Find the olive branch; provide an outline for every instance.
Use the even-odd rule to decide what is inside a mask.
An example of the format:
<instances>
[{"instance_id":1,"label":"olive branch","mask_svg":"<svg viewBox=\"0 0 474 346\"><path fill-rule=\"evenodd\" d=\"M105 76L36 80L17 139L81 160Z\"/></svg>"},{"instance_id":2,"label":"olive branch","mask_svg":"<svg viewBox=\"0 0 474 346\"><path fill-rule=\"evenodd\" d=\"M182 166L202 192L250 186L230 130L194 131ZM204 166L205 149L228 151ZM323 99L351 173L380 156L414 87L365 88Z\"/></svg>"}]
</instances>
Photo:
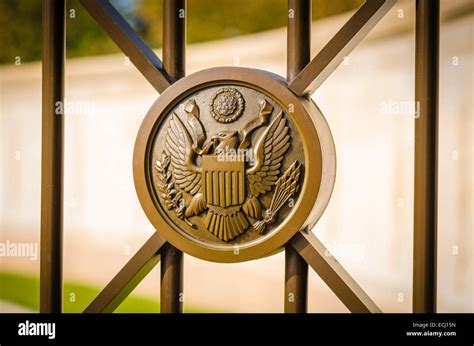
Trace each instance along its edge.
<instances>
[{"instance_id":1,"label":"olive branch","mask_svg":"<svg viewBox=\"0 0 474 346\"><path fill-rule=\"evenodd\" d=\"M157 175L159 181L157 185L161 196L163 198L165 207L169 210L173 210L176 216L181 219L184 219L185 204L182 196L182 192L178 191L175 187L175 183L173 179L172 173L169 168L170 164L170 156L163 151L162 154L161 160L156 160L156 164L155 167L157 171Z\"/></svg>"}]
</instances>

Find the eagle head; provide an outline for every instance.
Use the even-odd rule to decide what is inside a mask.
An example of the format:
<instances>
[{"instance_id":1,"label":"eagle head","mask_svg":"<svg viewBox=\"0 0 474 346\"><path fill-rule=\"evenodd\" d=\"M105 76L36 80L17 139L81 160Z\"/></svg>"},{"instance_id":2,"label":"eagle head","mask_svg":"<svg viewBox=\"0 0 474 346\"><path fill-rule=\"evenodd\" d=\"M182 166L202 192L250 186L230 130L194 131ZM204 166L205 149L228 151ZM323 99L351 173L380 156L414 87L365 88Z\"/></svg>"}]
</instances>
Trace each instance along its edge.
<instances>
[{"instance_id":1,"label":"eagle head","mask_svg":"<svg viewBox=\"0 0 474 346\"><path fill-rule=\"evenodd\" d=\"M237 150L239 143L239 135L238 131L234 130L223 130L215 135L211 138L215 145L215 153L227 152L230 150Z\"/></svg>"}]
</instances>

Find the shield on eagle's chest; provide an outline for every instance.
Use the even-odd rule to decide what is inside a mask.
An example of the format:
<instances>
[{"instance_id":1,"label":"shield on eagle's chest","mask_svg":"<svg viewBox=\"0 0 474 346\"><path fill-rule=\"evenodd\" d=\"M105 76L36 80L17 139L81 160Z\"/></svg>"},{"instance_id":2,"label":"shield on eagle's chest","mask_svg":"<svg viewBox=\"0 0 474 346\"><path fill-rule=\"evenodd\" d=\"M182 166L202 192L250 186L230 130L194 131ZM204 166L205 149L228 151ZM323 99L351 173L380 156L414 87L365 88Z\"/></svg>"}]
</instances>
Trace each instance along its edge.
<instances>
[{"instance_id":1,"label":"shield on eagle's chest","mask_svg":"<svg viewBox=\"0 0 474 346\"><path fill-rule=\"evenodd\" d=\"M209 205L218 206L224 208L243 204L245 197L245 166L243 160L235 161L224 161L221 156L211 155L206 155L202 157L202 190L203 200Z\"/></svg>"}]
</instances>

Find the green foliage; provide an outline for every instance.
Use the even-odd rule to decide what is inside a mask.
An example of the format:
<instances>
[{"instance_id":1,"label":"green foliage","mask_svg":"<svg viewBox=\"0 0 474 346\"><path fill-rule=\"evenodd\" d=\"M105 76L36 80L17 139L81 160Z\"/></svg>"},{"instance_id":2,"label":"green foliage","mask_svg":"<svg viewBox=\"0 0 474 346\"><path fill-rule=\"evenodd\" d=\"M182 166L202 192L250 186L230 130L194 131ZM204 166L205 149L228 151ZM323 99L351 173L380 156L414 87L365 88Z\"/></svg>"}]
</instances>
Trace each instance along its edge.
<instances>
[{"instance_id":1,"label":"green foliage","mask_svg":"<svg viewBox=\"0 0 474 346\"><path fill-rule=\"evenodd\" d=\"M0 3L0 34L0 63L15 63L15 57L19 56L22 61L29 61L41 58L41 0L22 1L12 0L2 0Z\"/></svg>"},{"instance_id":2,"label":"green foliage","mask_svg":"<svg viewBox=\"0 0 474 346\"><path fill-rule=\"evenodd\" d=\"M187 0L187 43L193 43L227 38L286 26L288 19L288 0ZM150 0L142 0L136 14L145 22L145 38L153 47L160 47L162 42L162 1ZM359 7L364 2L361 0L312 0L312 16L313 20L337 14Z\"/></svg>"},{"instance_id":3,"label":"green foliage","mask_svg":"<svg viewBox=\"0 0 474 346\"><path fill-rule=\"evenodd\" d=\"M39 279L35 276L31 276L9 272L0 272L0 299L14 303L22 306L33 311L39 311ZM64 284L63 299L63 310L67 313L75 313L82 312L91 301L96 297L100 290L99 288L73 282L67 282ZM155 313L160 311L160 306L159 302L148 298L142 297L132 293L130 296L125 299L121 305L117 308L116 312L123 313L141 312L146 313ZM196 310L190 309L184 309L188 312L197 312Z\"/></svg>"},{"instance_id":4,"label":"green foliage","mask_svg":"<svg viewBox=\"0 0 474 346\"><path fill-rule=\"evenodd\" d=\"M79 0L67 0L66 27L66 49L67 57L85 56L107 54L120 52L120 50L115 44L95 21L79 2ZM70 17L74 14L74 18Z\"/></svg>"},{"instance_id":5,"label":"green foliage","mask_svg":"<svg viewBox=\"0 0 474 346\"><path fill-rule=\"evenodd\" d=\"M288 12L286 0L187 0L187 42L192 43L220 39L272 29L286 25ZM19 56L22 62L40 59L42 46L41 21L42 0L19 1L15 0L1 0L0 5L0 24L2 28L0 32L0 63L15 63L15 57ZM77 0L68 0L66 14L66 35L67 57L97 55L121 52L118 48L84 9ZM111 0L112 4L122 13L142 37L153 47L160 47L162 42L162 0ZM363 0L313 0L313 20L339 13L358 7Z\"/></svg>"}]
</instances>

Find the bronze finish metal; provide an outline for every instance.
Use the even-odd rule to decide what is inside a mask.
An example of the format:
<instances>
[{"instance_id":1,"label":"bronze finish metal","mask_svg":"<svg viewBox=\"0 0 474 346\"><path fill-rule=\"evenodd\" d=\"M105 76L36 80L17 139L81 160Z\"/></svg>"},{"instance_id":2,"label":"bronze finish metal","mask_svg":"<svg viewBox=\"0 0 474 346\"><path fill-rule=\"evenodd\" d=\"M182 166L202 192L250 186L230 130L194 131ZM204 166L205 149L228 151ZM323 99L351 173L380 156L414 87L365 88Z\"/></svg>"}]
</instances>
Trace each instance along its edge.
<instances>
[{"instance_id":1,"label":"bronze finish metal","mask_svg":"<svg viewBox=\"0 0 474 346\"><path fill-rule=\"evenodd\" d=\"M242 96L237 89L233 88L222 88L214 93L211 99L209 107L209 111L216 121L223 123L228 123L232 122L236 120L241 116L243 111L245 107L245 102Z\"/></svg>"},{"instance_id":2,"label":"bronze finish metal","mask_svg":"<svg viewBox=\"0 0 474 346\"><path fill-rule=\"evenodd\" d=\"M312 232L307 232L303 230L299 232L292 238L290 242L293 247L318 274L321 278L351 312L365 312L378 313L382 312L372 300L334 257L330 253Z\"/></svg>"},{"instance_id":3,"label":"bronze finish metal","mask_svg":"<svg viewBox=\"0 0 474 346\"><path fill-rule=\"evenodd\" d=\"M289 47L293 47L288 56L288 83L279 77L267 72L237 68L219 68L203 71L183 79L166 90L152 107L142 125L136 142L134 156L134 181L141 204L150 220L160 233L174 245L197 257L220 262L236 262L269 255L279 250L288 241L301 257L311 265L352 312L380 312L378 308L333 257L326 257L327 251L312 233L298 230L312 228L326 207L334 185L335 167L335 151L328 125L317 106L306 95L315 90L392 5L395 1L368 0L363 6L310 63L299 73L309 56L307 22L289 28L289 35L303 35L300 40L289 41ZM206 110L214 112L220 122L228 126L228 132L218 131L216 135L229 135L231 130L239 132L239 148L247 149L265 142L266 136L262 132L269 131L268 121L275 122L282 133L277 139L290 133L290 145L304 155L304 159L287 162L281 167L277 167L279 175L264 204L265 214L250 226L256 231L256 238L244 245L235 237L221 235L221 227L217 227L217 234L208 231L214 242L200 244L190 236L195 220L188 220L196 215L186 216L189 204L175 187L184 181L166 181L172 179L183 148L185 158L193 157L193 166L187 161L178 163L187 169L201 165L207 155L217 148L234 149L236 144L230 138L206 142L209 126L208 121L202 122L200 115L204 108L192 99L194 93L204 93L219 87L254 93L250 100L258 101L260 108L259 116L240 127L235 126L240 122L245 122L245 108L252 103L235 101L227 94ZM180 76L178 66L183 66L184 27L172 20L165 25L164 44L171 53L168 61L164 50L164 70L160 61L109 3L81 0L84 5L156 89L161 92L175 80L184 75L184 67ZM165 253L172 247L156 233L100 294L90 311L113 310L136 285L128 282L138 282L148 267L159 260L158 252ZM217 174L217 184L204 184L209 198L218 203L216 211L227 213L223 208L233 207L233 194L220 193L234 190L234 184L227 184L229 178L217 168L206 171ZM171 125L175 138L192 145L179 146L177 150L158 152L152 148L165 124ZM168 296L172 302L182 283L178 271L172 270L173 274L162 280L169 283ZM302 311L306 303L305 292L301 289L307 285L300 280L291 284L301 290L294 310ZM243 172L248 177L248 166L228 165L230 172ZM296 206L289 213L284 202L297 195ZM236 189L238 203L248 195L249 183L244 190ZM172 13L173 2L165 1L165 17ZM288 264L299 276L304 270L297 267L303 263L300 258L297 265ZM309 5L306 1L295 1L294 6L303 8ZM170 259L171 267L180 268L179 261ZM227 248L231 241L236 242L232 252ZM202 204L196 203L190 210L199 210ZM165 310L180 309L176 303ZM178 121L186 119L185 125L181 128ZM279 213L284 214L274 225ZM171 206L164 212L162 205ZM246 210L251 214L257 207ZM290 259L299 258L290 253ZM204 169L211 167L205 162ZM183 173L178 167L176 174ZM299 138L301 145L296 147ZM292 155L285 154L285 159Z\"/></svg>"},{"instance_id":4,"label":"bronze finish metal","mask_svg":"<svg viewBox=\"0 0 474 346\"><path fill-rule=\"evenodd\" d=\"M184 254L169 243L167 243L162 250L161 263L161 272L160 277L161 281L160 300L160 311L163 313L183 313L183 258Z\"/></svg>"},{"instance_id":5,"label":"bronze finish metal","mask_svg":"<svg viewBox=\"0 0 474 346\"><path fill-rule=\"evenodd\" d=\"M285 278L284 301L284 313L306 313L307 309L308 267L307 263L293 247L291 244L285 244Z\"/></svg>"},{"instance_id":6,"label":"bronze finish metal","mask_svg":"<svg viewBox=\"0 0 474 346\"><path fill-rule=\"evenodd\" d=\"M239 103L237 99L252 98L257 99L254 105L249 104L243 118L230 126L216 118L211 112L201 112L199 106L205 110L205 105L214 102L207 96L221 91L220 86L214 87L210 86L193 94L181 102L173 109L158 131L151 150L154 164L158 174L151 176L153 186L158 187L158 200L163 202L164 210L173 210L172 215L183 221L188 235L209 243L214 243L214 239L234 244L239 244L256 238L247 232L251 227L259 234L265 233L278 217L280 211L286 202L297 193L300 186L299 179L304 169L298 163L305 159L289 147L299 148L301 145L294 128L278 106L274 106L262 94L241 85L226 89L234 91L222 105L221 109L229 108L230 112ZM262 204L264 197L274 192L273 199L269 205ZM287 161L295 163L292 170L281 172ZM274 108L278 108L278 114L269 120ZM179 116L181 107L186 115ZM261 129L260 133L254 135L257 129ZM174 222L179 227L181 222ZM207 231L202 234L203 227Z\"/></svg>"},{"instance_id":7,"label":"bronze finish metal","mask_svg":"<svg viewBox=\"0 0 474 346\"><path fill-rule=\"evenodd\" d=\"M63 102L64 98L65 31L65 0L43 0L43 18L42 95L42 142L41 195L41 226L40 283L40 311L47 313L59 313L62 309L62 249L63 205L63 114L56 114L56 102Z\"/></svg>"},{"instance_id":8,"label":"bronze finish metal","mask_svg":"<svg viewBox=\"0 0 474 346\"><path fill-rule=\"evenodd\" d=\"M130 59L130 60L150 83L160 94L175 80L169 75L170 71L164 69L161 60L157 57L153 51L141 38L113 6L106 0L96 1L98 0L80 0L82 5L119 47Z\"/></svg>"},{"instance_id":9,"label":"bronze finish metal","mask_svg":"<svg viewBox=\"0 0 474 346\"><path fill-rule=\"evenodd\" d=\"M304 68L310 62L311 56L310 48L311 36L311 0L288 0L289 15L287 30L287 82L290 83ZM306 262L290 244L285 245L285 277L284 310L287 313L303 313L307 312L307 289L308 265Z\"/></svg>"},{"instance_id":10,"label":"bronze finish metal","mask_svg":"<svg viewBox=\"0 0 474 346\"><path fill-rule=\"evenodd\" d=\"M304 225L316 222L328 201L334 183L335 157L331 134L320 112L311 100L297 97L287 89L285 81L275 75L251 69L226 67L205 70L184 78L174 84L162 94L149 111L139 131L134 152L134 180L139 199L148 217L159 233L177 248L199 258L220 262L237 262L257 258L278 250ZM220 123L208 112L211 96L223 88L234 88L245 100L245 112L231 123ZM239 102L229 98L221 108L225 112ZM253 160L249 162L239 149L253 150ZM292 206L287 205L291 197Z\"/></svg>"},{"instance_id":11,"label":"bronze finish metal","mask_svg":"<svg viewBox=\"0 0 474 346\"><path fill-rule=\"evenodd\" d=\"M419 103L420 115L415 120L415 167L414 200L414 244L413 267L413 312L432 313L436 312L436 290L437 224L437 176L438 154L438 87L439 65L439 14L440 7L439 0L417 0L416 5L416 31L415 100Z\"/></svg>"},{"instance_id":12,"label":"bronze finish metal","mask_svg":"<svg viewBox=\"0 0 474 346\"><path fill-rule=\"evenodd\" d=\"M289 85L299 73L307 66L311 59L311 21L312 17L311 13L311 0L288 0L288 7L290 15L289 14L287 29L287 81Z\"/></svg>"},{"instance_id":13,"label":"bronze finish metal","mask_svg":"<svg viewBox=\"0 0 474 346\"><path fill-rule=\"evenodd\" d=\"M148 240L127 263L106 286L97 296L83 312L88 313L113 312L133 290L141 281L155 266L160 260L160 256L166 241L155 232Z\"/></svg>"},{"instance_id":14,"label":"bronze finish metal","mask_svg":"<svg viewBox=\"0 0 474 346\"><path fill-rule=\"evenodd\" d=\"M186 22L185 16L186 4L186 0L164 0L163 7L163 62L165 70L175 81L185 76L185 64ZM183 253L170 244L166 244L162 250L161 269L161 277L160 308L162 313L181 313L183 309Z\"/></svg>"},{"instance_id":15,"label":"bronze finish metal","mask_svg":"<svg viewBox=\"0 0 474 346\"><path fill-rule=\"evenodd\" d=\"M394 4L397 0L367 0L357 11L311 61L289 84L289 88L298 95L312 94L318 88L344 59L370 31L388 11Z\"/></svg>"}]
</instances>

